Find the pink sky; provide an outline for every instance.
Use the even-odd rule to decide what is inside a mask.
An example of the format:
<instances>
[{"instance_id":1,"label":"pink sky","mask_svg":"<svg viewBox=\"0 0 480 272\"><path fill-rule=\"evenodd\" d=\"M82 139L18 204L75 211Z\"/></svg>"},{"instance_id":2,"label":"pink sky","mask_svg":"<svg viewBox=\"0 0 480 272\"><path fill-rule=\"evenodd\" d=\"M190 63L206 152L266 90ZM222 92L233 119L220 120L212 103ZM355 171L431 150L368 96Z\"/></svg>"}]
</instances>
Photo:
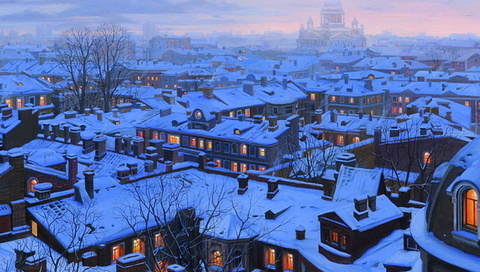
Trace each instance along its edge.
<instances>
[{"instance_id":1,"label":"pink sky","mask_svg":"<svg viewBox=\"0 0 480 272\"><path fill-rule=\"evenodd\" d=\"M275 31L279 30L289 33L297 31L301 24L305 24L310 15L317 26L324 0L241 0L108 0L64 0L60 1L44 0L9 0L2 2L0 13L0 31L16 30L32 32L38 24L51 25L56 32L76 24L96 26L101 23L114 21L136 32L141 32L143 22L152 21L159 27L161 33L172 32L179 34L192 31L208 32L217 31L232 31L245 34L254 30L259 33L269 30ZM367 34L377 34L383 31L391 31L398 35L416 35L423 32L428 35L445 36L454 33L473 33L480 36L480 11L480 0L342 0L348 23L355 17L364 25Z\"/></svg>"}]
</instances>

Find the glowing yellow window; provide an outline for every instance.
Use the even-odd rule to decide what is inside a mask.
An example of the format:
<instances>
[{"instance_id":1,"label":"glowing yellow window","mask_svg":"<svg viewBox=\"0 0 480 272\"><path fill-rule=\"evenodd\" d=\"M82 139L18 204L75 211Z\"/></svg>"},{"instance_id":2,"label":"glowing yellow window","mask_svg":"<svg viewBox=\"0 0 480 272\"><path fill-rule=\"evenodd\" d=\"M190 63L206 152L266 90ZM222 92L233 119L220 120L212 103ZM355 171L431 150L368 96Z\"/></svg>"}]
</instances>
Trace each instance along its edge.
<instances>
[{"instance_id":1,"label":"glowing yellow window","mask_svg":"<svg viewBox=\"0 0 480 272\"><path fill-rule=\"evenodd\" d=\"M238 172L238 166L239 166L237 162L232 162L232 169L230 170L237 172Z\"/></svg>"},{"instance_id":2,"label":"glowing yellow window","mask_svg":"<svg viewBox=\"0 0 480 272\"><path fill-rule=\"evenodd\" d=\"M155 245L156 248L160 247L164 247L165 245L164 238L163 240L163 235L160 233L156 233L154 237Z\"/></svg>"},{"instance_id":3,"label":"glowing yellow window","mask_svg":"<svg viewBox=\"0 0 480 272\"><path fill-rule=\"evenodd\" d=\"M265 157L265 148L259 148L259 157Z\"/></svg>"},{"instance_id":4,"label":"glowing yellow window","mask_svg":"<svg viewBox=\"0 0 480 272\"><path fill-rule=\"evenodd\" d=\"M266 261L266 265L274 266L276 262L276 254L275 249L269 248L266 251L266 255L265 257Z\"/></svg>"},{"instance_id":5,"label":"glowing yellow window","mask_svg":"<svg viewBox=\"0 0 480 272\"><path fill-rule=\"evenodd\" d=\"M240 168L241 172L246 172L247 170L247 164L242 163L241 166L241 170Z\"/></svg>"},{"instance_id":6,"label":"glowing yellow window","mask_svg":"<svg viewBox=\"0 0 480 272\"><path fill-rule=\"evenodd\" d=\"M23 98L17 98L17 108L20 108L24 106L24 102Z\"/></svg>"},{"instance_id":7,"label":"glowing yellow window","mask_svg":"<svg viewBox=\"0 0 480 272\"><path fill-rule=\"evenodd\" d=\"M338 135L337 138L337 145L344 145L344 136L342 135Z\"/></svg>"},{"instance_id":8,"label":"glowing yellow window","mask_svg":"<svg viewBox=\"0 0 480 272\"><path fill-rule=\"evenodd\" d=\"M284 271L289 270L289 271L293 271L294 269L294 259L293 254L287 253L288 254L284 254L283 263L283 265Z\"/></svg>"},{"instance_id":9,"label":"glowing yellow window","mask_svg":"<svg viewBox=\"0 0 480 272\"><path fill-rule=\"evenodd\" d=\"M140 239L138 238L133 240L133 250L131 250L135 253L140 253L145 254L145 245L143 241Z\"/></svg>"},{"instance_id":10,"label":"glowing yellow window","mask_svg":"<svg viewBox=\"0 0 480 272\"><path fill-rule=\"evenodd\" d=\"M123 246L124 245L119 245L112 247L112 262L114 262L120 257L124 255Z\"/></svg>"},{"instance_id":11,"label":"glowing yellow window","mask_svg":"<svg viewBox=\"0 0 480 272\"><path fill-rule=\"evenodd\" d=\"M354 137L352 141L354 143L358 143L360 140L360 138L358 137Z\"/></svg>"},{"instance_id":12,"label":"glowing yellow window","mask_svg":"<svg viewBox=\"0 0 480 272\"><path fill-rule=\"evenodd\" d=\"M196 148L197 146L197 139L192 137L191 139L190 137L190 145L192 148Z\"/></svg>"},{"instance_id":13,"label":"glowing yellow window","mask_svg":"<svg viewBox=\"0 0 480 272\"><path fill-rule=\"evenodd\" d=\"M213 142L210 140L208 140L207 143L207 148L208 150L212 150L213 146Z\"/></svg>"},{"instance_id":14,"label":"glowing yellow window","mask_svg":"<svg viewBox=\"0 0 480 272\"><path fill-rule=\"evenodd\" d=\"M159 139L159 133L156 131L152 133L152 139Z\"/></svg>"},{"instance_id":15,"label":"glowing yellow window","mask_svg":"<svg viewBox=\"0 0 480 272\"><path fill-rule=\"evenodd\" d=\"M204 147L204 140L202 139L201 138L198 142L198 148L203 149Z\"/></svg>"},{"instance_id":16,"label":"glowing yellow window","mask_svg":"<svg viewBox=\"0 0 480 272\"><path fill-rule=\"evenodd\" d=\"M330 102L336 102L336 97L334 96L332 96L330 100L332 101Z\"/></svg>"},{"instance_id":17,"label":"glowing yellow window","mask_svg":"<svg viewBox=\"0 0 480 272\"><path fill-rule=\"evenodd\" d=\"M219 266L223 266L223 258L221 252L217 250L213 250L211 254L211 262L210 260L211 265Z\"/></svg>"},{"instance_id":18,"label":"glowing yellow window","mask_svg":"<svg viewBox=\"0 0 480 272\"><path fill-rule=\"evenodd\" d=\"M7 107L13 107L13 103L12 99L7 99L5 103L9 106Z\"/></svg>"},{"instance_id":19,"label":"glowing yellow window","mask_svg":"<svg viewBox=\"0 0 480 272\"><path fill-rule=\"evenodd\" d=\"M248 108L246 109L245 110L245 115L246 117L250 117L251 113L250 109Z\"/></svg>"},{"instance_id":20,"label":"glowing yellow window","mask_svg":"<svg viewBox=\"0 0 480 272\"><path fill-rule=\"evenodd\" d=\"M429 152L424 152L423 157L423 163L427 164L430 163L431 163L431 153Z\"/></svg>"},{"instance_id":21,"label":"glowing yellow window","mask_svg":"<svg viewBox=\"0 0 480 272\"><path fill-rule=\"evenodd\" d=\"M42 106L46 105L46 97L44 96L40 96L40 98L39 105Z\"/></svg>"},{"instance_id":22,"label":"glowing yellow window","mask_svg":"<svg viewBox=\"0 0 480 272\"><path fill-rule=\"evenodd\" d=\"M242 143L240 150L240 152L242 155L246 155L247 153L247 149L248 151L247 145L243 144ZM260 156L265 156L265 152L263 148L263 155Z\"/></svg>"},{"instance_id":23,"label":"glowing yellow window","mask_svg":"<svg viewBox=\"0 0 480 272\"><path fill-rule=\"evenodd\" d=\"M477 231L478 225L478 197L476 191L472 189L470 189L465 192L464 196L463 211L464 209L463 216L463 224L464 228L475 231Z\"/></svg>"},{"instance_id":24,"label":"glowing yellow window","mask_svg":"<svg viewBox=\"0 0 480 272\"><path fill-rule=\"evenodd\" d=\"M179 144L180 142L180 137L178 136L172 135L168 135L168 142L170 143L174 143Z\"/></svg>"},{"instance_id":25,"label":"glowing yellow window","mask_svg":"<svg viewBox=\"0 0 480 272\"><path fill-rule=\"evenodd\" d=\"M310 100L316 100L316 96L315 93L311 93L310 96Z\"/></svg>"}]
</instances>

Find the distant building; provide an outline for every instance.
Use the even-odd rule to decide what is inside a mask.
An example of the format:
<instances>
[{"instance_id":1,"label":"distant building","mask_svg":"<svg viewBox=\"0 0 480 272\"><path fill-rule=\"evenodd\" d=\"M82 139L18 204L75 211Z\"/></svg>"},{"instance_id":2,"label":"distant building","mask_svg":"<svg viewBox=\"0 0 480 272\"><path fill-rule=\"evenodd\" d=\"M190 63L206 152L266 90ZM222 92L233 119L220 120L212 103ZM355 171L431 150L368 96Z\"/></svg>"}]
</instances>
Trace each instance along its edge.
<instances>
[{"instance_id":1,"label":"distant building","mask_svg":"<svg viewBox=\"0 0 480 272\"><path fill-rule=\"evenodd\" d=\"M345 27L345 13L340 0L325 0L321 13L321 19L320 26L315 27L311 17L307 22L307 26L301 28L299 37L297 41L297 48L302 49L316 49L320 47L331 46L353 46L362 47L366 46L366 39L364 35L364 31L363 26L359 26L359 23L355 18L352 22L352 28Z\"/></svg>"},{"instance_id":2,"label":"distant building","mask_svg":"<svg viewBox=\"0 0 480 272\"><path fill-rule=\"evenodd\" d=\"M190 37L176 36L170 36L172 37L167 36L161 37L163 36L156 36L149 41L148 52L149 50L149 59L159 59L162 54L166 51L172 49L191 49L191 41Z\"/></svg>"}]
</instances>

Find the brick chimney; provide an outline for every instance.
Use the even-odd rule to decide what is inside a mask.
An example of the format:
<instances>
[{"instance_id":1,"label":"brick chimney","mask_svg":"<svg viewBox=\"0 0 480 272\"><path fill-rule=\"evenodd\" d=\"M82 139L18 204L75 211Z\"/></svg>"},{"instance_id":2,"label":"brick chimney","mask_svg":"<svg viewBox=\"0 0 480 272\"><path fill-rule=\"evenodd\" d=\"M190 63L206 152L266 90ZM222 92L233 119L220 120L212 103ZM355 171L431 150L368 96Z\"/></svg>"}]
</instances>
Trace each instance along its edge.
<instances>
[{"instance_id":1,"label":"brick chimney","mask_svg":"<svg viewBox=\"0 0 480 272\"><path fill-rule=\"evenodd\" d=\"M354 202L354 217L359 221L363 219L368 218L368 207L367 198L357 199L355 197Z\"/></svg>"},{"instance_id":2,"label":"brick chimney","mask_svg":"<svg viewBox=\"0 0 480 272\"><path fill-rule=\"evenodd\" d=\"M248 189L248 182L249 176L246 174L242 174L237 177L238 185L238 189L237 193L240 195L246 194L245 193Z\"/></svg>"},{"instance_id":3,"label":"brick chimney","mask_svg":"<svg viewBox=\"0 0 480 272\"><path fill-rule=\"evenodd\" d=\"M74 185L73 184L77 183L78 165L77 155L73 154L69 154L66 156L68 163L68 179L70 183L70 184Z\"/></svg>"},{"instance_id":4,"label":"brick chimney","mask_svg":"<svg viewBox=\"0 0 480 272\"><path fill-rule=\"evenodd\" d=\"M213 99L214 98L214 94L213 93L214 87L211 85L205 84L198 89L202 92L203 92L203 96L209 99Z\"/></svg>"},{"instance_id":5,"label":"brick chimney","mask_svg":"<svg viewBox=\"0 0 480 272\"><path fill-rule=\"evenodd\" d=\"M132 138L133 148L133 155L138 157L139 156L145 152L145 142L144 138L137 136L136 136Z\"/></svg>"},{"instance_id":6,"label":"brick chimney","mask_svg":"<svg viewBox=\"0 0 480 272\"><path fill-rule=\"evenodd\" d=\"M91 170L85 170L83 173L84 175L85 189L90 199L93 199L94 197L94 175L95 175L94 171L90 169Z\"/></svg>"},{"instance_id":7,"label":"brick chimney","mask_svg":"<svg viewBox=\"0 0 480 272\"><path fill-rule=\"evenodd\" d=\"M80 134L82 139L83 145L82 153L85 154L92 152L95 148L94 144L93 139L95 136L93 133L89 132L84 132Z\"/></svg>"},{"instance_id":8,"label":"brick chimney","mask_svg":"<svg viewBox=\"0 0 480 272\"><path fill-rule=\"evenodd\" d=\"M315 111L315 118L316 124L321 124L323 120L323 110L319 109Z\"/></svg>"},{"instance_id":9,"label":"brick chimney","mask_svg":"<svg viewBox=\"0 0 480 272\"><path fill-rule=\"evenodd\" d=\"M130 180L130 169L125 165L121 165L117 167L116 172L117 170L117 174L116 178L123 184L124 183L128 183Z\"/></svg>"},{"instance_id":10,"label":"brick chimney","mask_svg":"<svg viewBox=\"0 0 480 272\"><path fill-rule=\"evenodd\" d=\"M40 200L46 199L50 197L52 188L54 186L50 183L46 182L47 183L41 183L34 185L34 196Z\"/></svg>"},{"instance_id":11,"label":"brick chimney","mask_svg":"<svg viewBox=\"0 0 480 272\"><path fill-rule=\"evenodd\" d=\"M278 116L270 116L268 117L269 125L268 130L269 132L273 132L277 130L279 128L278 125Z\"/></svg>"},{"instance_id":12,"label":"brick chimney","mask_svg":"<svg viewBox=\"0 0 480 272\"><path fill-rule=\"evenodd\" d=\"M268 180L267 183L268 190L267 191L267 198L269 199L273 199L275 195L279 192L278 185L278 179L274 178L272 178Z\"/></svg>"},{"instance_id":13,"label":"brick chimney","mask_svg":"<svg viewBox=\"0 0 480 272\"><path fill-rule=\"evenodd\" d=\"M97 110L96 112L97 120L99 121L103 121L103 111L101 110Z\"/></svg>"},{"instance_id":14,"label":"brick chimney","mask_svg":"<svg viewBox=\"0 0 480 272\"><path fill-rule=\"evenodd\" d=\"M131 253L121 257L116 260L116 272L145 272L147 271L146 260L145 256L143 254L139 253Z\"/></svg>"},{"instance_id":15,"label":"brick chimney","mask_svg":"<svg viewBox=\"0 0 480 272\"><path fill-rule=\"evenodd\" d=\"M340 167L343 165L347 166L354 167L356 163L356 157L354 154L345 152L338 155L337 154L336 161L336 171L340 171Z\"/></svg>"},{"instance_id":16,"label":"brick chimney","mask_svg":"<svg viewBox=\"0 0 480 272\"><path fill-rule=\"evenodd\" d=\"M170 161L174 163L179 162L179 159L178 154L180 149L180 145L179 144L171 143L165 143L162 147L164 155L164 161Z\"/></svg>"},{"instance_id":17,"label":"brick chimney","mask_svg":"<svg viewBox=\"0 0 480 272\"><path fill-rule=\"evenodd\" d=\"M107 137L103 135L97 135L93 138L95 153L95 161L99 161L105 157L107 153L106 150L106 145Z\"/></svg>"},{"instance_id":18,"label":"brick chimney","mask_svg":"<svg viewBox=\"0 0 480 272\"><path fill-rule=\"evenodd\" d=\"M295 230L296 236L296 240L305 240L306 234L306 230L304 226L302 225L298 225Z\"/></svg>"}]
</instances>

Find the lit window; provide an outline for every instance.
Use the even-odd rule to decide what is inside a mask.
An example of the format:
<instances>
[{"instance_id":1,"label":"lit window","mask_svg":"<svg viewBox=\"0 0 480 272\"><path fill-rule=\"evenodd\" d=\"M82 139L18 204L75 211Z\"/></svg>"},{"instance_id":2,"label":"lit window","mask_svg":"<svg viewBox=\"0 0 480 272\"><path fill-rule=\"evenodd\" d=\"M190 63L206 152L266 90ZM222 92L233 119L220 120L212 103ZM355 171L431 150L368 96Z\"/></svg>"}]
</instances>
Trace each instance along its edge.
<instances>
[{"instance_id":1,"label":"lit window","mask_svg":"<svg viewBox=\"0 0 480 272\"><path fill-rule=\"evenodd\" d=\"M398 111L400 114L403 113L403 108L401 106Z\"/></svg>"},{"instance_id":2,"label":"lit window","mask_svg":"<svg viewBox=\"0 0 480 272\"><path fill-rule=\"evenodd\" d=\"M259 153L258 151L259 157L265 157L265 148L259 148Z\"/></svg>"},{"instance_id":3,"label":"lit window","mask_svg":"<svg viewBox=\"0 0 480 272\"><path fill-rule=\"evenodd\" d=\"M240 153L243 155L247 155L247 145L243 144L242 143ZM260 155L264 157L265 156L264 152L264 148L263 151L263 155Z\"/></svg>"},{"instance_id":4,"label":"lit window","mask_svg":"<svg viewBox=\"0 0 480 272\"><path fill-rule=\"evenodd\" d=\"M145 254L145 245L143 241L140 239L138 238L133 240L133 250L131 250L135 253L140 253Z\"/></svg>"},{"instance_id":5,"label":"lit window","mask_svg":"<svg viewBox=\"0 0 480 272\"><path fill-rule=\"evenodd\" d=\"M155 272L166 272L167 270L168 265L168 261L166 260L161 260L157 262L155 266Z\"/></svg>"},{"instance_id":6,"label":"lit window","mask_svg":"<svg viewBox=\"0 0 480 272\"><path fill-rule=\"evenodd\" d=\"M470 101L465 101L465 106L470 106Z\"/></svg>"},{"instance_id":7,"label":"lit window","mask_svg":"<svg viewBox=\"0 0 480 272\"><path fill-rule=\"evenodd\" d=\"M204 139L199 139L198 144L198 148L200 149L204 149Z\"/></svg>"},{"instance_id":8,"label":"lit window","mask_svg":"<svg viewBox=\"0 0 480 272\"><path fill-rule=\"evenodd\" d=\"M221 160L219 159L215 159L214 162L216 163L217 167L221 167L222 165Z\"/></svg>"},{"instance_id":9,"label":"lit window","mask_svg":"<svg viewBox=\"0 0 480 272\"><path fill-rule=\"evenodd\" d=\"M168 142L170 143L174 143L179 144L180 142L180 137L178 136L172 135L168 135Z\"/></svg>"},{"instance_id":10,"label":"lit window","mask_svg":"<svg viewBox=\"0 0 480 272\"><path fill-rule=\"evenodd\" d=\"M478 197L476 191L473 189L468 189L465 193L463 198L464 202L463 204L464 208L463 215L463 227L469 230L477 231L478 223L478 207L477 209L478 201Z\"/></svg>"},{"instance_id":11,"label":"lit window","mask_svg":"<svg viewBox=\"0 0 480 272\"><path fill-rule=\"evenodd\" d=\"M266 167L264 166L258 166L258 170L261 171L266 171Z\"/></svg>"},{"instance_id":12,"label":"lit window","mask_svg":"<svg viewBox=\"0 0 480 272\"><path fill-rule=\"evenodd\" d=\"M156 131L155 130L152 134L152 139L159 139L159 133Z\"/></svg>"},{"instance_id":13,"label":"lit window","mask_svg":"<svg viewBox=\"0 0 480 272\"><path fill-rule=\"evenodd\" d=\"M164 247L165 245L164 238L163 240L163 235L160 233L156 233L154 238L155 240L155 246L156 248L160 247Z\"/></svg>"},{"instance_id":14,"label":"lit window","mask_svg":"<svg viewBox=\"0 0 480 272\"><path fill-rule=\"evenodd\" d=\"M196 148L197 146L197 139L193 137L191 138L190 139L190 145L192 148Z\"/></svg>"},{"instance_id":15,"label":"lit window","mask_svg":"<svg viewBox=\"0 0 480 272\"><path fill-rule=\"evenodd\" d=\"M294 271L294 263L293 254L287 253L288 254L284 254L283 263L284 272L286 270Z\"/></svg>"},{"instance_id":16,"label":"lit window","mask_svg":"<svg viewBox=\"0 0 480 272\"><path fill-rule=\"evenodd\" d=\"M211 259L210 264L212 265L219 266L223 266L223 258L221 252L218 250L213 250L211 254Z\"/></svg>"},{"instance_id":17,"label":"lit window","mask_svg":"<svg viewBox=\"0 0 480 272\"><path fill-rule=\"evenodd\" d=\"M275 249L269 248L266 251L266 257L265 255L266 265L268 266L272 266L272 268L275 268L276 258L276 254Z\"/></svg>"},{"instance_id":18,"label":"lit window","mask_svg":"<svg viewBox=\"0 0 480 272\"><path fill-rule=\"evenodd\" d=\"M40 96L40 98L39 105L42 106L46 105L47 104L46 101L46 96Z\"/></svg>"},{"instance_id":19,"label":"lit window","mask_svg":"<svg viewBox=\"0 0 480 272\"><path fill-rule=\"evenodd\" d=\"M332 244L339 245L340 239L339 233L337 232L331 232L331 240Z\"/></svg>"},{"instance_id":20,"label":"lit window","mask_svg":"<svg viewBox=\"0 0 480 272\"><path fill-rule=\"evenodd\" d=\"M405 101L406 103L410 103L410 97L405 97Z\"/></svg>"},{"instance_id":21,"label":"lit window","mask_svg":"<svg viewBox=\"0 0 480 272\"><path fill-rule=\"evenodd\" d=\"M251 113L250 109L248 108L246 109L245 110L245 115L246 117L250 117Z\"/></svg>"},{"instance_id":22,"label":"lit window","mask_svg":"<svg viewBox=\"0 0 480 272\"><path fill-rule=\"evenodd\" d=\"M349 98L349 102L350 104L354 104L355 102L354 98Z\"/></svg>"},{"instance_id":23,"label":"lit window","mask_svg":"<svg viewBox=\"0 0 480 272\"><path fill-rule=\"evenodd\" d=\"M330 101L332 102L336 102L336 96L331 96Z\"/></svg>"},{"instance_id":24,"label":"lit window","mask_svg":"<svg viewBox=\"0 0 480 272\"><path fill-rule=\"evenodd\" d=\"M138 137L142 137L143 139L144 136L144 132L142 131L138 131L137 134Z\"/></svg>"},{"instance_id":25,"label":"lit window","mask_svg":"<svg viewBox=\"0 0 480 272\"><path fill-rule=\"evenodd\" d=\"M211 140L207 140L207 150L212 150L213 144Z\"/></svg>"},{"instance_id":26,"label":"lit window","mask_svg":"<svg viewBox=\"0 0 480 272\"><path fill-rule=\"evenodd\" d=\"M32 235L36 237L38 236L38 225L35 221L31 221L31 225Z\"/></svg>"},{"instance_id":27,"label":"lit window","mask_svg":"<svg viewBox=\"0 0 480 272\"><path fill-rule=\"evenodd\" d=\"M34 178L33 178L29 180L29 192L33 192L32 193L35 191L34 188L35 185L38 184L38 180Z\"/></svg>"},{"instance_id":28,"label":"lit window","mask_svg":"<svg viewBox=\"0 0 480 272\"><path fill-rule=\"evenodd\" d=\"M360 142L360 138L357 136L355 137L354 137L352 141L353 143L357 143Z\"/></svg>"},{"instance_id":29,"label":"lit window","mask_svg":"<svg viewBox=\"0 0 480 272\"><path fill-rule=\"evenodd\" d=\"M402 97L398 97L398 102L403 102L403 101Z\"/></svg>"},{"instance_id":30,"label":"lit window","mask_svg":"<svg viewBox=\"0 0 480 272\"><path fill-rule=\"evenodd\" d=\"M238 166L239 166L237 162L232 162L231 167L232 167L231 170L237 172L238 172Z\"/></svg>"},{"instance_id":31,"label":"lit window","mask_svg":"<svg viewBox=\"0 0 480 272\"><path fill-rule=\"evenodd\" d=\"M376 103L381 103L382 101L380 96L376 96Z\"/></svg>"},{"instance_id":32,"label":"lit window","mask_svg":"<svg viewBox=\"0 0 480 272\"><path fill-rule=\"evenodd\" d=\"M24 106L24 102L23 98L17 98L17 108L20 108Z\"/></svg>"},{"instance_id":33,"label":"lit window","mask_svg":"<svg viewBox=\"0 0 480 272\"><path fill-rule=\"evenodd\" d=\"M398 108L396 107L392 107L392 113L398 113Z\"/></svg>"},{"instance_id":34,"label":"lit window","mask_svg":"<svg viewBox=\"0 0 480 272\"><path fill-rule=\"evenodd\" d=\"M9 106L7 107L13 107L13 103L12 99L7 99L5 103Z\"/></svg>"},{"instance_id":35,"label":"lit window","mask_svg":"<svg viewBox=\"0 0 480 272\"><path fill-rule=\"evenodd\" d=\"M234 132L235 135L237 135L241 134L241 131L239 129L235 129Z\"/></svg>"},{"instance_id":36,"label":"lit window","mask_svg":"<svg viewBox=\"0 0 480 272\"><path fill-rule=\"evenodd\" d=\"M231 118L235 117L235 112L234 111L230 111L229 113L229 117L233 117Z\"/></svg>"},{"instance_id":37,"label":"lit window","mask_svg":"<svg viewBox=\"0 0 480 272\"><path fill-rule=\"evenodd\" d=\"M344 145L344 136L342 135L337 135L337 145Z\"/></svg>"},{"instance_id":38,"label":"lit window","mask_svg":"<svg viewBox=\"0 0 480 272\"><path fill-rule=\"evenodd\" d=\"M243 163L241 163L240 168L241 166L240 171L242 172L246 172L247 170L247 164Z\"/></svg>"},{"instance_id":39,"label":"lit window","mask_svg":"<svg viewBox=\"0 0 480 272\"><path fill-rule=\"evenodd\" d=\"M316 100L316 96L315 93L311 93L310 96L310 100Z\"/></svg>"},{"instance_id":40,"label":"lit window","mask_svg":"<svg viewBox=\"0 0 480 272\"><path fill-rule=\"evenodd\" d=\"M431 163L431 153L429 152L424 152L423 157L423 163L427 164Z\"/></svg>"},{"instance_id":41,"label":"lit window","mask_svg":"<svg viewBox=\"0 0 480 272\"><path fill-rule=\"evenodd\" d=\"M114 262L120 257L124 255L123 246L124 245L117 245L113 247L112 248L112 262Z\"/></svg>"}]
</instances>

